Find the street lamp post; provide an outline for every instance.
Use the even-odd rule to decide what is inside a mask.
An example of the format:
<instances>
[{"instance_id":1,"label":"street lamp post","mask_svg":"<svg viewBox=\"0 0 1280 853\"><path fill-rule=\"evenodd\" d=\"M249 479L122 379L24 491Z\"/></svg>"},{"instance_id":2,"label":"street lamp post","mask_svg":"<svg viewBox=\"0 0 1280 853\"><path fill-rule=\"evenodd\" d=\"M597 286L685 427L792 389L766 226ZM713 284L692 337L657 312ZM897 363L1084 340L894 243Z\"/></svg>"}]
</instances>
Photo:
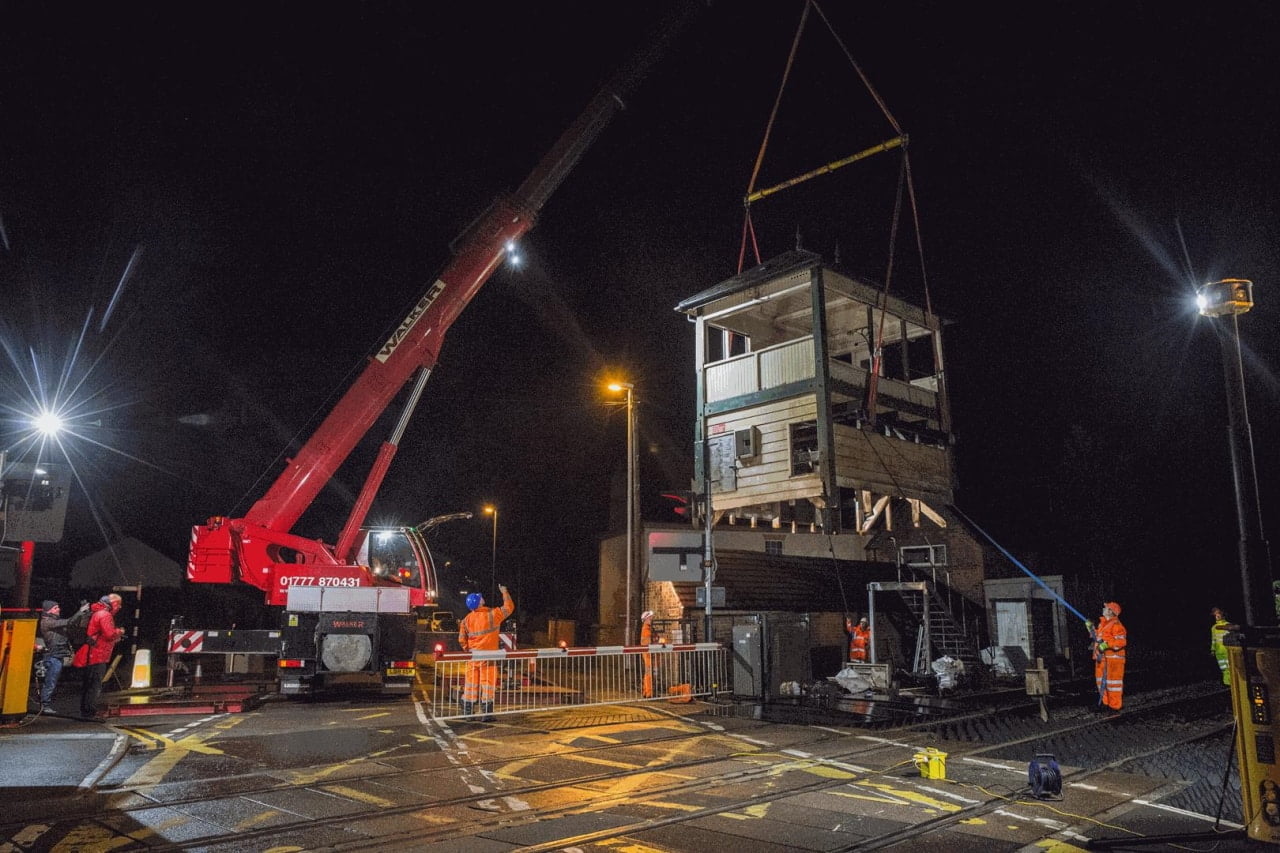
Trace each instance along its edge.
<instances>
[{"instance_id":1,"label":"street lamp post","mask_svg":"<svg viewBox=\"0 0 1280 853\"><path fill-rule=\"evenodd\" d=\"M1252 282L1241 279L1226 279L1197 288L1197 305L1202 316L1229 318L1226 334L1219 332L1227 396L1230 450L1240 542L1239 555L1246 621L1249 626L1274 626L1277 622L1271 589L1268 547L1263 534L1251 429L1248 418L1238 320L1238 316L1252 309Z\"/></svg>"},{"instance_id":2,"label":"street lamp post","mask_svg":"<svg viewBox=\"0 0 1280 853\"><path fill-rule=\"evenodd\" d=\"M492 516L491 574L491 585L490 594L495 595L497 590L496 579L496 554L497 538L498 510L495 504L488 504L483 507L484 514Z\"/></svg>"},{"instance_id":3,"label":"street lamp post","mask_svg":"<svg viewBox=\"0 0 1280 853\"><path fill-rule=\"evenodd\" d=\"M632 617L635 538L636 493L637 489L637 467L636 462L634 388L633 383L613 382L608 387L612 392L626 391L627 436L626 563L624 645L632 645Z\"/></svg>"}]
</instances>

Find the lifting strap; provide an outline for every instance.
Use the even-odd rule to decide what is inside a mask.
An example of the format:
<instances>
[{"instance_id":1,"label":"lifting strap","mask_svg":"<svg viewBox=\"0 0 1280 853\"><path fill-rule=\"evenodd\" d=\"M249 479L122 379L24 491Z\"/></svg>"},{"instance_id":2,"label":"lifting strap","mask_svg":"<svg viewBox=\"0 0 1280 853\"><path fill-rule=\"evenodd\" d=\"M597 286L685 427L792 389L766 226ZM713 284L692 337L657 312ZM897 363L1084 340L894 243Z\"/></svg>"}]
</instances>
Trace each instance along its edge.
<instances>
[{"instance_id":1,"label":"lifting strap","mask_svg":"<svg viewBox=\"0 0 1280 853\"><path fill-rule=\"evenodd\" d=\"M884 316L891 280L898 222L901 215L901 205L904 186L911 211L920 266L926 314L932 314L931 299L928 286L918 208L907 148L907 137L896 119L837 33L816 0L806 0L780 84L744 196L744 222L738 262L738 273L742 272L749 235L757 264L762 262L750 210L751 204L781 190L876 154L900 147L903 151L903 162L895 203L879 328L873 350L872 369L868 384L867 415L871 423L875 423L875 405L877 380L882 364L884 329ZM758 192L755 188L782 98L811 8L817 13L891 127L897 135L879 144Z\"/></svg>"},{"instance_id":2,"label":"lifting strap","mask_svg":"<svg viewBox=\"0 0 1280 853\"><path fill-rule=\"evenodd\" d=\"M906 145L906 138L900 125L839 36L819 6L814 2L815 9L889 123L903 143L903 162L891 231L889 256L885 281L880 328L875 345L871 376L868 383L867 415L871 424L875 425L877 379L883 352L884 316L891 279L893 260L904 179L913 220L924 295L926 315L932 314L931 299L928 286L918 208Z\"/></svg>"},{"instance_id":3,"label":"lifting strap","mask_svg":"<svg viewBox=\"0 0 1280 853\"><path fill-rule=\"evenodd\" d=\"M750 196L753 190L761 168L771 132L773 127L789 75L793 66L795 57L813 0L806 0L799 24L795 34L782 79L766 127L759 151L749 181L746 195ZM750 232L758 266L762 262L750 217L750 206L748 202L745 206L744 230L739 258L738 273L742 272L743 257L745 253L747 234Z\"/></svg>"},{"instance_id":4,"label":"lifting strap","mask_svg":"<svg viewBox=\"0 0 1280 853\"><path fill-rule=\"evenodd\" d=\"M901 206L906 170L906 161L904 156L903 167L900 171L893 216L891 222L888 256L884 287L880 299L880 320L872 353L870 369L867 386L866 411L868 422L874 428L876 424L878 379L882 372L884 333L887 314L887 304L895 254L897 230L901 211Z\"/></svg>"}]
</instances>

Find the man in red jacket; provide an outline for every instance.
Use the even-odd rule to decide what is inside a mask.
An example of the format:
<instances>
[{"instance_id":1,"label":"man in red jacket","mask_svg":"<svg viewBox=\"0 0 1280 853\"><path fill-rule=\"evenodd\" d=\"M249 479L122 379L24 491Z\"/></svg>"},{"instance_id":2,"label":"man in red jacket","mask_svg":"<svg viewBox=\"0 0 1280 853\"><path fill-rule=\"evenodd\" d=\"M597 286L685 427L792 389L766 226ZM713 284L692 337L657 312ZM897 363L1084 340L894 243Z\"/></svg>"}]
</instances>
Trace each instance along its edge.
<instances>
[{"instance_id":1,"label":"man in red jacket","mask_svg":"<svg viewBox=\"0 0 1280 853\"><path fill-rule=\"evenodd\" d=\"M88 642L75 651L73 666L84 667L84 678L81 697L81 715L86 718L95 718L104 678L116 644L124 636L124 630L114 624L114 615L121 609L122 599L118 594L112 593L104 596L91 606L91 615L87 630Z\"/></svg>"}]
</instances>

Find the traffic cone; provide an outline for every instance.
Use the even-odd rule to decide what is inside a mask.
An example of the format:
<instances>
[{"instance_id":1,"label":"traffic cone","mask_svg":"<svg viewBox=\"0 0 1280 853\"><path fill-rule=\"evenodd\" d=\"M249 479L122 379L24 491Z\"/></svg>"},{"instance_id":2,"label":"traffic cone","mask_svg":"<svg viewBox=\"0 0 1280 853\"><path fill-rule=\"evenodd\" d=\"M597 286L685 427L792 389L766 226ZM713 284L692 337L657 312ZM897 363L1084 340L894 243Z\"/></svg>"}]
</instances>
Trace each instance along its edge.
<instances>
[{"instance_id":1,"label":"traffic cone","mask_svg":"<svg viewBox=\"0 0 1280 853\"><path fill-rule=\"evenodd\" d=\"M151 668L150 649L140 648L135 653L131 688L149 688L151 684Z\"/></svg>"}]
</instances>

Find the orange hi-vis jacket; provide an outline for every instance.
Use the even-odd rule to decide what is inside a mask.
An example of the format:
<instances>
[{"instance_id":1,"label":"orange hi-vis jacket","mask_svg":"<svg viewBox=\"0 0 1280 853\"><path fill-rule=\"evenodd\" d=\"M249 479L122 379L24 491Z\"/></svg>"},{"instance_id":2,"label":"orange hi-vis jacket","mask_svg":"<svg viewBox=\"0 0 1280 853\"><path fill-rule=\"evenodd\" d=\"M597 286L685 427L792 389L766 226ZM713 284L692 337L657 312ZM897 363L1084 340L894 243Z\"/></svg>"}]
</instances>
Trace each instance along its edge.
<instances>
[{"instance_id":1,"label":"orange hi-vis jacket","mask_svg":"<svg viewBox=\"0 0 1280 853\"><path fill-rule=\"evenodd\" d=\"M1121 659L1125 658L1125 648L1127 644L1127 632L1118 617L1104 618L1100 620L1095 633L1096 643L1106 643L1107 649L1101 652L1095 644L1095 657L1099 654Z\"/></svg>"},{"instance_id":2,"label":"orange hi-vis jacket","mask_svg":"<svg viewBox=\"0 0 1280 853\"><path fill-rule=\"evenodd\" d=\"M867 661L871 634L870 629L859 624L854 624L850 619L846 619L846 630L850 633L849 660L863 662Z\"/></svg>"},{"instance_id":3,"label":"orange hi-vis jacket","mask_svg":"<svg viewBox=\"0 0 1280 853\"><path fill-rule=\"evenodd\" d=\"M499 649L500 642L499 631L502 623L513 614L515 606L508 591L504 589L502 606L495 608L482 606L470 612L461 622L458 637L459 643L463 650L472 651L494 651Z\"/></svg>"},{"instance_id":4,"label":"orange hi-vis jacket","mask_svg":"<svg viewBox=\"0 0 1280 853\"><path fill-rule=\"evenodd\" d=\"M1123 684L1125 665L1125 649L1127 645L1127 632L1118 617L1101 618L1095 632L1093 646L1095 665L1095 677L1100 698L1100 704L1115 711L1120 711L1123 703ZM1106 649L1100 648L1105 643Z\"/></svg>"}]
</instances>

